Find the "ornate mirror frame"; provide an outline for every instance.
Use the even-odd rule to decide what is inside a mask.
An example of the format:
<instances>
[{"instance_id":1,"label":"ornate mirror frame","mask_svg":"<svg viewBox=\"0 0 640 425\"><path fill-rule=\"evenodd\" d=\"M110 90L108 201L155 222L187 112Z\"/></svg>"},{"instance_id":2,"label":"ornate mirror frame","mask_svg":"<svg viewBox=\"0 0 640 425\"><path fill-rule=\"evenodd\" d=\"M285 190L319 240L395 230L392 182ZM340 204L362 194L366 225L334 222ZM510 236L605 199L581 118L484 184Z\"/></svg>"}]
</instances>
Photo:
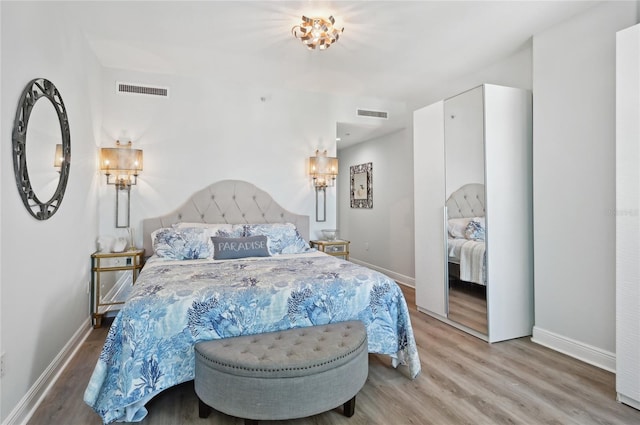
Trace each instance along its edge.
<instances>
[{"instance_id":1,"label":"ornate mirror frame","mask_svg":"<svg viewBox=\"0 0 640 425\"><path fill-rule=\"evenodd\" d=\"M373 168L371 162L350 167L350 204L351 208L373 208L373 187L372 174Z\"/></svg>"},{"instance_id":2,"label":"ornate mirror frame","mask_svg":"<svg viewBox=\"0 0 640 425\"><path fill-rule=\"evenodd\" d=\"M27 211L38 220L45 220L51 217L58 210L64 195L68 179L70 167L70 132L67 113L60 94L54 84L45 78L38 78L30 81L22 92L15 117L12 135L14 171L18 190ZM60 174L57 187L51 199L43 203L37 196L32 186L29 176L26 154L27 131L30 115L37 101L42 98L46 98L51 102L57 114L61 132L63 161L60 167Z\"/></svg>"}]
</instances>

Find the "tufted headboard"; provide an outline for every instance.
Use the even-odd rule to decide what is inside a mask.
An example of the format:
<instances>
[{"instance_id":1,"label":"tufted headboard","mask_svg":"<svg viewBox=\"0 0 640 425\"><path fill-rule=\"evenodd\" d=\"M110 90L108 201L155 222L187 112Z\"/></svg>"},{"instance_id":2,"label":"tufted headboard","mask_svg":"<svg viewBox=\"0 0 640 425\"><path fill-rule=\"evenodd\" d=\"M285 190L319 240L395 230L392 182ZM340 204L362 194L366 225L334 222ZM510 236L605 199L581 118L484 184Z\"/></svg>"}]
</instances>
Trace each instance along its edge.
<instances>
[{"instance_id":1,"label":"tufted headboard","mask_svg":"<svg viewBox=\"0 0 640 425\"><path fill-rule=\"evenodd\" d=\"M303 238L309 241L309 216L291 213L283 208L266 192L247 182L238 180L224 180L215 183L195 193L178 209L168 214L159 217L144 219L142 223L143 237L143 244L147 255L151 255L152 249L151 233L157 229L170 226L179 222L221 223L236 224L265 223L274 223L289 222L294 224Z\"/></svg>"},{"instance_id":2,"label":"tufted headboard","mask_svg":"<svg viewBox=\"0 0 640 425\"><path fill-rule=\"evenodd\" d=\"M485 188L483 184L474 183L470 183L462 186L450 195L446 202L448 218L460 218L485 217Z\"/></svg>"}]
</instances>

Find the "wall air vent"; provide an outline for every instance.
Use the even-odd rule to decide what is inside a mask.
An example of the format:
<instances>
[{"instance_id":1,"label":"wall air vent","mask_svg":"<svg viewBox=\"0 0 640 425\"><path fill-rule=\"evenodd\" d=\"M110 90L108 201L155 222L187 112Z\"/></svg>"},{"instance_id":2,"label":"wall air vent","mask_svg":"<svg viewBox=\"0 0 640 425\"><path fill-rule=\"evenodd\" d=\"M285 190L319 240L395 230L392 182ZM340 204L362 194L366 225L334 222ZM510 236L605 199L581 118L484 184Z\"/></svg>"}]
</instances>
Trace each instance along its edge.
<instances>
[{"instance_id":1,"label":"wall air vent","mask_svg":"<svg viewBox=\"0 0 640 425\"><path fill-rule=\"evenodd\" d=\"M169 97L169 88L165 87L157 87L139 84L116 82L116 92L120 94L130 94L145 95L161 97Z\"/></svg>"},{"instance_id":2,"label":"wall air vent","mask_svg":"<svg viewBox=\"0 0 640 425\"><path fill-rule=\"evenodd\" d=\"M357 115L359 116L363 116L377 118L388 119L388 113L383 111L374 111L370 110L358 109L357 111Z\"/></svg>"}]
</instances>

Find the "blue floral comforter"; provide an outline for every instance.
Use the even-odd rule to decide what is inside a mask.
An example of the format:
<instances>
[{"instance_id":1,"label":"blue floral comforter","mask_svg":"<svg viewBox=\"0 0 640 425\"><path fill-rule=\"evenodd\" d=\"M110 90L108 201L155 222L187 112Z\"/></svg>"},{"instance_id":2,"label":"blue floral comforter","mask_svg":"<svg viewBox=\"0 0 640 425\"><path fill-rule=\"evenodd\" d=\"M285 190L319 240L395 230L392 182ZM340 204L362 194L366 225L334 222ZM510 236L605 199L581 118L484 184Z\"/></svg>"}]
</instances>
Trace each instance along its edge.
<instances>
[{"instance_id":1,"label":"blue floral comforter","mask_svg":"<svg viewBox=\"0 0 640 425\"><path fill-rule=\"evenodd\" d=\"M194 344L201 341L358 319L366 324L368 335L369 352L391 355L395 364L408 364L410 376L414 378L420 373L420 363L406 303L401 291L394 281L381 273L322 253L312 253L223 261L198 260L190 261L164 261L150 258L135 284L128 300L113 322L83 399L100 415L105 423L120 421L137 422L147 415L145 404L162 390L194 378Z\"/></svg>"}]
</instances>

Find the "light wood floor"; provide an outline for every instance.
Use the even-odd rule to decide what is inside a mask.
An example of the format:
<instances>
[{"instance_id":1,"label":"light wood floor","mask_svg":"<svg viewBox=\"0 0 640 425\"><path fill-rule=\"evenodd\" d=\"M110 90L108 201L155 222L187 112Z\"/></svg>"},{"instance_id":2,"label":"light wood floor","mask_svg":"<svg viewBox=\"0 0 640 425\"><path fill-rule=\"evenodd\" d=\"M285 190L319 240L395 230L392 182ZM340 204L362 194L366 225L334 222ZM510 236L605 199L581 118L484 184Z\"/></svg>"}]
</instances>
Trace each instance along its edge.
<instances>
[{"instance_id":1,"label":"light wood floor","mask_svg":"<svg viewBox=\"0 0 640 425\"><path fill-rule=\"evenodd\" d=\"M457 281L449 281L449 303L448 318L453 321L459 323L486 335L488 331L487 313L486 288L476 284Z\"/></svg>"},{"instance_id":2,"label":"light wood floor","mask_svg":"<svg viewBox=\"0 0 640 425\"><path fill-rule=\"evenodd\" d=\"M341 408L305 419L265 422L270 425L321 425L342 424L346 425L463 424L640 424L640 411L615 402L615 375L532 343L528 338L489 344L416 311L413 291L405 290L411 310L412 322L421 357L422 373L416 380L407 379L405 366L398 370L391 368L387 357L371 354L369 378L357 397L355 415L351 418L342 417ZM83 402L83 393L106 335L106 329L94 330L27 425L99 425L100 418ZM190 382L165 391L147 404L149 413L141 425L219 424L224 425L241 425L243 421L215 412L207 419L199 419L197 399Z\"/></svg>"}]
</instances>

